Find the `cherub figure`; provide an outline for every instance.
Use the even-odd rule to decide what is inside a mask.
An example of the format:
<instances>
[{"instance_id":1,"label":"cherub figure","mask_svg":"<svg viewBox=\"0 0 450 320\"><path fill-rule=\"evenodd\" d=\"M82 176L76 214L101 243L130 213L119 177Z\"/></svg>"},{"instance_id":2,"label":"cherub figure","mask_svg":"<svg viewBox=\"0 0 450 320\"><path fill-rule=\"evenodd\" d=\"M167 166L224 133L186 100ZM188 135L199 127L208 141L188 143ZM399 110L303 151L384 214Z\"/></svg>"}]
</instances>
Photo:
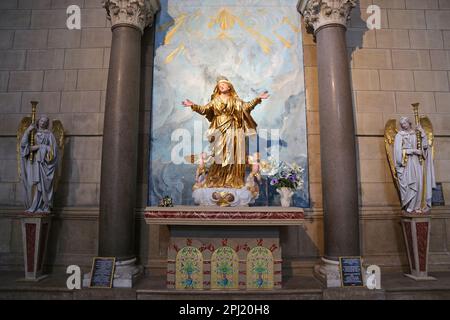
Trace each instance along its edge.
<instances>
[{"instance_id":1,"label":"cherub figure","mask_svg":"<svg viewBox=\"0 0 450 320\"><path fill-rule=\"evenodd\" d=\"M208 157L207 153L203 152L202 152L198 158L198 166L196 172L195 179L195 183L193 187L193 191L199 188L203 188L205 185L207 174L207 167Z\"/></svg>"},{"instance_id":2,"label":"cherub figure","mask_svg":"<svg viewBox=\"0 0 450 320\"><path fill-rule=\"evenodd\" d=\"M259 195L259 187L258 183L262 182L261 181L260 166L260 157L259 153L255 152L252 156L248 156L248 164L251 165L251 171L247 177L246 182L246 186L247 188L252 194L255 197Z\"/></svg>"}]
</instances>

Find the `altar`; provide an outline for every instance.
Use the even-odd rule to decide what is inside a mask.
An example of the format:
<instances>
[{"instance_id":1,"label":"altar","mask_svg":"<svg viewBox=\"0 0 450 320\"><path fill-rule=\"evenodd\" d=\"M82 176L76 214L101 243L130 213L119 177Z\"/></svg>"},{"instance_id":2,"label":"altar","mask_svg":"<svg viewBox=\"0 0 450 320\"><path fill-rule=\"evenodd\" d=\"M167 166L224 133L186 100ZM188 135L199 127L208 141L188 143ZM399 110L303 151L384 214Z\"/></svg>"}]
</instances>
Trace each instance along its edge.
<instances>
[{"instance_id":1,"label":"altar","mask_svg":"<svg viewBox=\"0 0 450 320\"><path fill-rule=\"evenodd\" d=\"M304 221L304 213L302 208L260 207L245 207L178 206L174 207L148 207L145 211L145 220L147 224L168 225L170 232L170 238L167 250L167 288L181 290L269 290L282 288L282 252L279 227L283 226L302 225Z\"/></svg>"}]
</instances>

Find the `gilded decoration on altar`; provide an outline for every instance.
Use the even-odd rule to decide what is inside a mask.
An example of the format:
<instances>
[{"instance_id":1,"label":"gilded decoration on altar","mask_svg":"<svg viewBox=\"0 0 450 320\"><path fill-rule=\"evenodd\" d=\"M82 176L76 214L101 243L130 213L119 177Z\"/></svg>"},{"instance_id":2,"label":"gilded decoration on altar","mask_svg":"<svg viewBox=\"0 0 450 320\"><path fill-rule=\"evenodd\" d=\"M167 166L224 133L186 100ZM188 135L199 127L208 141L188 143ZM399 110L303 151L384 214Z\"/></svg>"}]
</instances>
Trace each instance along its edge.
<instances>
[{"instance_id":1,"label":"gilded decoration on altar","mask_svg":"<svg viewBox=\"0 0 450 320\"><path fill-rule=\"evenodd\" d=\"M212 254L211 261L211 289L239 289L239 261L237 253L233 249L228 246L224 246L219 248Z\"/></svg>"},{"instance_id":2,"label":"gilded decoration on altar","mask_svg":"<svg viewBox=\"0 0 450 320\"><path fill-rule=\"evenodd\" d=\"M202 254L199 249L194 247L188 246L181 249L178 253L176 259L176 289L203 289L203 258Z\"/></svg>"},{"instance_id":3,"label":"gilded decoration on altar","mask_svg":"<svg viewBox=\"0 0 450 320\"><path fill-rule=\"evenodd\" d=\"M274 285L274 261L272 253L269 249L261 246L257 246L250 251L247 256L247 289L273 289Z\"/></svg>"},{"instance_id":4,"label":"gilded decoration on altar","mask_svg":"<svg viewBox=\"0 0 450 320\"><path fill-rule=\"evenodd\" d=\"M227 239L227 235L233 235L233 231L218 230L212 237L210 232L200 234L196 239L182 235L171 238L168 247L167 258L167 288L179 290L190 290L194 289L205 290L253 290L282 289L282 253L278 237L257 238L233 236Z\"/></svg>"}]
</instances>

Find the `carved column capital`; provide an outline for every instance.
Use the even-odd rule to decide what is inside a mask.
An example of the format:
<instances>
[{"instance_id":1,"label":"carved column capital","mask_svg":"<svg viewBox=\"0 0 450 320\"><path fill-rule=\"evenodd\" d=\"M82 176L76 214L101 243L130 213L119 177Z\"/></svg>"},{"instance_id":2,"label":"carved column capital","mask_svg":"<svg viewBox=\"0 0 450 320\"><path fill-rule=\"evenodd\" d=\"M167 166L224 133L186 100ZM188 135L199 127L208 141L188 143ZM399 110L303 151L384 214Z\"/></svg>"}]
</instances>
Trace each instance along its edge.
<instances>
[{"instance_id":1,"label":"carved column capital","mask_svg":"<svg viewBox=\"0 0 450 320\"><path fill-rule=\"evenodd\" d=\"M107 18L111 21L113 26L120 24L128 24L137 27L143 33L144 28L153 24L155 14L160 10L159 0L102 0L102 3L107 12Z\"/></svg>"},{"instance_id":2,"label":"carved column capital","mask_svg":"<svg viewBox=\"0 0 450 320\"><path fill-rule=\"evenodd\" d=\"M299 12L303 15L304 19L306 25L313 28L315 32L321 27L330 24L339 24L346 27L351 11L356 5L356 0L299 0L297 7Z\"/></svg>"}]
</instances>

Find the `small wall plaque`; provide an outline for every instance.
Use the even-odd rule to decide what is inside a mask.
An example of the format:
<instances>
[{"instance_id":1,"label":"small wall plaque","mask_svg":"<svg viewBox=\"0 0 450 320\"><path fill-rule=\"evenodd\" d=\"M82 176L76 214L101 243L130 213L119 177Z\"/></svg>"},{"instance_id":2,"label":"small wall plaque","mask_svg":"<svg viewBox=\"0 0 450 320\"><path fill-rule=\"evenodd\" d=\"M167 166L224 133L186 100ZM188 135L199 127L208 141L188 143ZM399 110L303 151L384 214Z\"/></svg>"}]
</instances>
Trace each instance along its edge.
<instances>
[{"instance_id":1,"label":"small wall plaque","mask_svg":"<svg viewBox=\"0 0 450 320\"><path fill-rule=\"evenodd\" d=\"M438 182L440 183L436 183L436 188L432 190L432 206L445 206L444 194L443 193L442 183Z\"/></svg>"},{"instance_id":2,"label":"small wall plaque","mask_svg":"<svg viewBox=\"0 0 450 320\"><path fill-rule=\"evenodd\" d=\"M339 267L341 275L341 287L363 287L364 285L362 276L362 272L361 257L339 257Z\"/></svg>"},{"instance_id":3,"label":"small wall plaque","mask_svg":"<svg viewBox=\"0 0 450 320\"><path fill-rule=\"evenodd\" d=\"M94 257L91 272L91 278L89 288L112 288L112 284L114 275L115 267L115 257Z\"/></svg>"}]
</instances>

